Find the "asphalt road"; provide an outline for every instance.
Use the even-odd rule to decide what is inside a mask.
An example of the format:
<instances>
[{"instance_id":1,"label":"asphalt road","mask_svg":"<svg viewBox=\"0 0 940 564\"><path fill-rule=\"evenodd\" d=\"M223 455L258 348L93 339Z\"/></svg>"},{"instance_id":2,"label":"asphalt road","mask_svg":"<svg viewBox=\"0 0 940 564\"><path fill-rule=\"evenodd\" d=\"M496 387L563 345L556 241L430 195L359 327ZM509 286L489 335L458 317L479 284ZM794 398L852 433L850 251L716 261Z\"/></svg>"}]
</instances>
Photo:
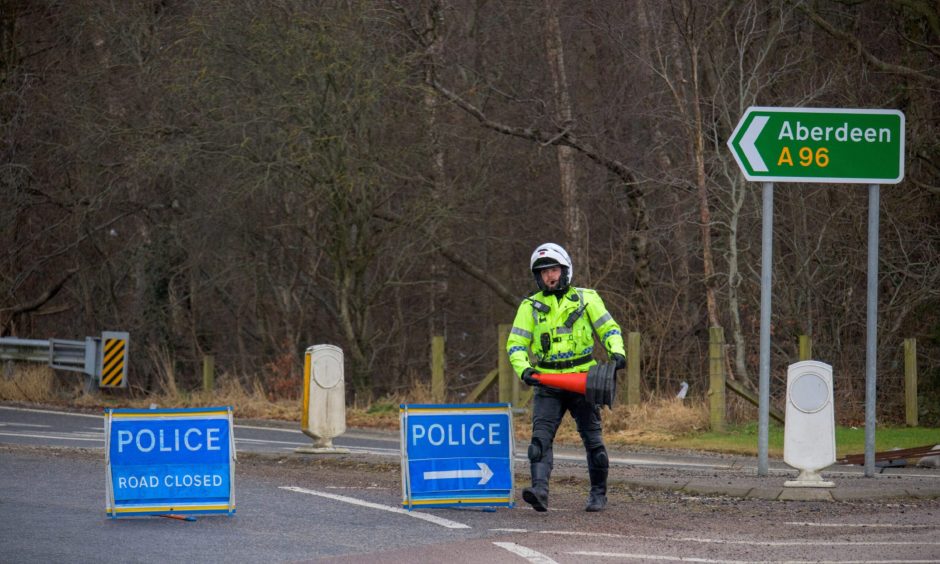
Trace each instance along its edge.
<instances>
[{"instance_id":1,"label":"asphalt road","mask_svg":"<svg viewBox=\"0 0 940 564\"><path fill-rule=\"evenodd\" d=\"M0 406L0 444L44 445L92 448L104 448L103 416L99 415L6 406ZM234 430L237 452L277 454L293 453L297 447L312 446L312 441L301 432L298 426L275 422L247 422L236 420ZM754 463L745 458L706 454L612 453L611 463L615 465L642 467L680 467L710 469L745 468ZM333 441L335 446L349 449L353 453L385 456L400 460L399 434L394 432L349 430ZM583 451L578 448L555 447L555 459L586 467ZM515 460L525 461L527 444L516 445ZM771 468L780 471L788 471L783 463L772 461Z\"/></svg>"},{"instance_id":2,"label":"asphalt road","mask_svg":"<svg viewBox=\"0 0 940 564\"><path fill-rule=\"evenodd\" d=\"M235 431L239 459L236 468L236 516L205 516L191 522L155 517L109 520L104 513L105 474L101 417L0 408L0 562L163 562L171 559L204 562L288 562L326 560L345 562L648 562L940 562L940 500L921 500L881 502L778 502L612 487L610 508L596 515L582 512L586 487L575 461L561 461L552 484L551 511L539 514L524 505L492 511L447 509L402 512L397 435L351 432L335 442L355 452L344 456L313 457L293 454L293 448L310 443L297 431L236 424ZM678 459L679 464L728 464L726 458ZM525 476L524 463L517 463L516 476Z\"/></svg>"}]
</instances>

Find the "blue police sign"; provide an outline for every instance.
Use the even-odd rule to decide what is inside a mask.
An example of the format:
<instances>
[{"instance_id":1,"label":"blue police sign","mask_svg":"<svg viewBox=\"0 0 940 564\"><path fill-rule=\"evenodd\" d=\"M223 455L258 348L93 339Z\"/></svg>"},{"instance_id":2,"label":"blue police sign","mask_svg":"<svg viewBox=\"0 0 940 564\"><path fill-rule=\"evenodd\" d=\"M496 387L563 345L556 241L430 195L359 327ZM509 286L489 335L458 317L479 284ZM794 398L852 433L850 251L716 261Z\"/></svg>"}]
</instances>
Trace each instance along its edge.
<instances>
[{"instance_id":1,"label":"blue police sign","mask_svg":"<svg viewBox=\"0 0 940 564\"><path fill-rule=\"evenodd\" d=\"M414 507L487 506L512 506L514 497L512 464L513 442L512 418L509 404L427 405L412 405L402 404L400 408L401 429L403 505L410 509Z\"/></svg>"},{"instance_id":2,"label":"blue police sign","mask_svg":"<svg viewBox=\"0 0 940 564\"><path fill-rule=\"evenodd\" d=\"M231 514L235 513L234 492L234 439L232 431L232 411L230 407L149 410L135 409L107 409L105 418L107 490L107 512L111 517L173 513L205 514L220 513Z\"/></svg>"}]
</instances>

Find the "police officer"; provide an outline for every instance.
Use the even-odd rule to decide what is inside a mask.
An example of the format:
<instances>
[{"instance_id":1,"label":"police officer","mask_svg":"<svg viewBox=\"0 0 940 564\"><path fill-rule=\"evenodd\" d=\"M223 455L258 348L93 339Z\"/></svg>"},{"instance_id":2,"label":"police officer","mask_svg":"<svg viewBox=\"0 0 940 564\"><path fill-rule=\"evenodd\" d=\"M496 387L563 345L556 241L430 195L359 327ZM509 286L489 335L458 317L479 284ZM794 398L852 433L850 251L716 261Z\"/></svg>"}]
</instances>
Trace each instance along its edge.
<instances>
[{"instance_id":1,"label":"police officer","mask_svg":"<svg viewBox=\"0 0 940 564\"><path fill-rule=\"evenodd\" d=\"M599 406L591 403L581 394L540 385L532 374L585 372L597 362L592 358L595 331L612 362L620 369L625 366L624 345L620 327L613 319L595 290L571 287L573 269L569 255L560 245L546 242L534 251L530 260L530 267L539 291L524 299L518 308L507 344L510 361L515 371L526 384L535 386L531 442L528 448L532 486L523 490L523 499L537 511L547 511L550 474L553 466L553 441L559 425L567 410L575 420L586 451L591 487L586 511L600 511L605 507L609 461L603 441ZM529 348L538 361L535 367L530 364Z\"/></svg>"}]
</instances>

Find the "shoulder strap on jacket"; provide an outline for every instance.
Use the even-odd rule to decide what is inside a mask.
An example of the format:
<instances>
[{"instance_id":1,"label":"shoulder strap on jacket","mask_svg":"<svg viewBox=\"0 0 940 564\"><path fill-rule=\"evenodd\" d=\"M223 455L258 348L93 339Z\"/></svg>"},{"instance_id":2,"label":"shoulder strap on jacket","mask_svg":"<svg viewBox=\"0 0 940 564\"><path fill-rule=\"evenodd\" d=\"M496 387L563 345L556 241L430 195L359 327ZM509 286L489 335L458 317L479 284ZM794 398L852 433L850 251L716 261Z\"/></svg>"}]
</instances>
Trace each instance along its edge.
<instances>
[{"instance_id":1,"label":"shoulder strap on jacket","mask_svg":"<svg viewBox=\"0 0 940 564\"><path fill-rule=\"evenodd\" d=\"M570 314L564 323L565 327L571 329L576 322L585 312L587 305L581 289L577 288L577 294L580 304L578 308Z\"/></svg>"},{"instance_id":2,"label":"shoulder strap on jacket","mask_svg":"<svg viewBox=\"0 0 940 564\"><path fill-rule=\"evenodd\" d=\"M529 296L523 299L531 302L533 308L537 311L544 314L550 312L550 307L546 304L540 301L536 300L531 296Z\"/></svg>"}]
</instances>

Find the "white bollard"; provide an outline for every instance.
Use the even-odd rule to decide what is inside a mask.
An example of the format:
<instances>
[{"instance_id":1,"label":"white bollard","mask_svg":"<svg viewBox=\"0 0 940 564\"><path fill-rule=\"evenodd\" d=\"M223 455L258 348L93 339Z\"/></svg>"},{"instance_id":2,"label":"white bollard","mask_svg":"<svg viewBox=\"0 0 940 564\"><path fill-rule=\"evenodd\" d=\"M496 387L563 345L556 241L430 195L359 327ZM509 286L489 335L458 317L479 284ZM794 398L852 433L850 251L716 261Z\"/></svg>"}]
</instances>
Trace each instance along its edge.
<instances>
[{"instance_id":1,"label":"white bollard","mask_svg":"<svg viewBox=\"0 0 940 564\"><path fill-rule=\"evenodd\" d=\"M331 440L346 431L344 369L343 354L341 348L331 345L318 345L308 347L305 354L303 399L301 427L303 432L314 440L314 446L296 447L295 452L309 454L348 453L348 449L334 447Z\"/></svg>"},{"instance_id":2,"label":"white bollard","mask_svg":"<svg viewBox=\"0 0 940 564\"><path fill-rule=\"evenodd\" d=\"M801 471L797 479L783 483L787 487L818 487L828 488L836 486L833 482L823 480L819 471L835 463L836 459L835 429L833 399L832 366L816 361L802 361L788 366L784 448L784 462Z\"/></svg>"}]
</instances>

